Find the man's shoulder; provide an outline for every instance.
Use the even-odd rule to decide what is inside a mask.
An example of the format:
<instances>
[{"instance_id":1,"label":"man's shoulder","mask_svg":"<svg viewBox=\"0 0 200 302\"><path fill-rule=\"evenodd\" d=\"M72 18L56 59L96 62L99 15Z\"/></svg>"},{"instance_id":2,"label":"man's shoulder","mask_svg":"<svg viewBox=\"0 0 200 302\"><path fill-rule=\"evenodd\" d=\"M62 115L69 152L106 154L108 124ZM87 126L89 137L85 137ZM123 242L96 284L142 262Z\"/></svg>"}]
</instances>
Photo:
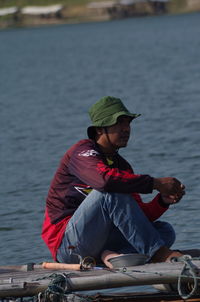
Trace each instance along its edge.
<instances>
[{"instance_id":1,"label":"man's shoulder","mask_svg":"<svg viewBox=\"0 0 200 302\"><path fill-rule=\"evenodd\" d=\"M71 147L68 151L68 153L74 152L75 150L86 151L84 152L91 150L96 150L97 148L97 147L94 141L90 139L83 139L77 142L73 145Z\"/></svg>"},{"instance_id":2,"label":"man's shoulder","mask_svg":"<svg viewBox=\"0 0 200 302\"><path fill-rule=\"evenodd\" d=\"M90 139L84 139L80 140L73 145L72 148L74 147L74 148L83 146L87 146L90 147L95 148L95 144L96 145L94 141Z\"/></svg>"}]
</instances>

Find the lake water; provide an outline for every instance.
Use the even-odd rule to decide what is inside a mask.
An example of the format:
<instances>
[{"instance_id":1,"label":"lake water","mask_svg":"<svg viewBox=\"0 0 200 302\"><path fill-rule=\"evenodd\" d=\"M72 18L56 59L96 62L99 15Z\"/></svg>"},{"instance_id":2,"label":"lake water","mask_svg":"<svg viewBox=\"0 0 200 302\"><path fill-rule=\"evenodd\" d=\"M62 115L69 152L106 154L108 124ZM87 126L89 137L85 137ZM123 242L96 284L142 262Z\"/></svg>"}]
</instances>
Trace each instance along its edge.
<instances>
[{"instance_id":1,"label":"lake water","mask_svg":"<svg viewBox=\"0 0 200 302\"><path fill-rule=\"evenodd\" d=\"M200 202L199 198L200 164L200 13L186 15L138 18L107 22L66 25L38 28L0 30L0 120L1 128L0 143L1 160L0 169L0 236L1 240L0 251L0 265L21 264L32 262L37 263L52 259L40 236L46 197L49 185L61 157L71 144L86 136L86 128L90 123L87 113L88 108L102 96L111 95L121 98L130 110L143 114L132 125L132 137L127 148L120 151L131 163L137 173L149 174L156 177L175 176L185 184L187 194L180 203L171 207L162 218L172 223L177 233L177 241L173 248L200 248ZM151 195L144 198L146 202L151 199Z\"/></svg>"}]
</instances>

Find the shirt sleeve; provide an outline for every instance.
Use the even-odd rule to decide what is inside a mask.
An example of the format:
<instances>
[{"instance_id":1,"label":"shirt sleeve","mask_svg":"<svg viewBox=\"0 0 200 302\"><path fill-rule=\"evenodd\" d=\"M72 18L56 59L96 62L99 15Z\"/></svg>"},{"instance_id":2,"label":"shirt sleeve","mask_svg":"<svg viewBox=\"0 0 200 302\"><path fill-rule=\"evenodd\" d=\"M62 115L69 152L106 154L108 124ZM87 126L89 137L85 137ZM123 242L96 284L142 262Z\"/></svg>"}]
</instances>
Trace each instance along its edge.
<instances>
[{"instance_id":1,"label":"shirt sleeve","mask_svg":"<svg viewBox=\"0 0 200 302\"><path fill-rule=\"evenodd\" d=\"M158 219L164 212L166 212L169 207L165 205L162 205L161 199L162 200L160 193L155 196L152 201L145 203L142 200L139 194L135 193L132 194L132 195L135 200L136 200L138 204L150 221L154 221Z\"/></svg>"},{"instance_id":2,"label":"shirt sleeve","mask_svg":"<svg viewBox=\"0 0 200 302\"><path fill-rule=\"evenodd\" d=\"M131 168L126 166L124 169L114 168L105 163L105 160L100 152L95 147L92 143L86 143L77 147L73 152L70 159L68 167L70 175L74 175L83 182L95 189L101 191L109 192L126 193L130 193L134 192L141 193L152 193L153 187L153 178L148 175L142 175L134 174Z\"/></svg>"}]
</instances>

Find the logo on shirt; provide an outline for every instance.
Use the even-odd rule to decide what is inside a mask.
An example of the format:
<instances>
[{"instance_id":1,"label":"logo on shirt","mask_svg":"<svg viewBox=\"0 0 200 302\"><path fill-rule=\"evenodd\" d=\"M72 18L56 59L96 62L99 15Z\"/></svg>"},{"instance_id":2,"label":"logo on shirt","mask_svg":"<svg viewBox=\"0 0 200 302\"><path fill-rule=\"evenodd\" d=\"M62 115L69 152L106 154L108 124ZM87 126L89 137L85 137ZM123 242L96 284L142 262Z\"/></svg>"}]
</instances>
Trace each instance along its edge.
<instances>
[{"instance_id":1,"label":"logo on shirt","mask_svg":"<svg viewBox=\"0 0 200 302\"><path fill-rule=\"evenodd\" d=\"M89 186L84 187L78 186L74 186L74 187L77 191L85 196L87 196L92 190L93 189Z\"/></svg>"},{"instance_id":2,"label":"logo on shirt","mask_svg":"<svg viewBox=\"0 0 200 302\"><path fill-rule=\"evenodd\" d=\"M97 156L99 153L95 150L91 149L89 150L83 151L78 154L78 156L82 156L86 157L93 156Z\"/></svg>"},{"instance_id":3,"label":"logo on shirt","mask_svg":"<svg viewBox=\"0 0 200 302\"><path fill-rule=\"evenodd\" d=\"M111 159L110 158L106 158L108 166L109 165L113 165L114 161Z\"/></svg>"}]
</instances>

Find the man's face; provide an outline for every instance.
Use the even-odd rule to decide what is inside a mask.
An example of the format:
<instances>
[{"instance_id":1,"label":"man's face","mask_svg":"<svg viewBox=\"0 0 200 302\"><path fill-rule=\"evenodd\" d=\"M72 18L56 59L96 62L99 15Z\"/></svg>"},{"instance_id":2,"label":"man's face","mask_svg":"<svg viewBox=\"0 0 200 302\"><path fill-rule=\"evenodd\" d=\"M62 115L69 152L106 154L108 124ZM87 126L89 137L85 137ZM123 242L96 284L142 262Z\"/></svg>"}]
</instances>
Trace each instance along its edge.
<instances>
[{"instance_id":1,"label":"man's face","mask_svg":"<svg viewBox=\"0 0 200 302\"><path fill-rule=\"evenodd\" d=\"M105 131L103 135L106 136L103 138L109 140L112 145L117 149L119 148L126 147L130 136L130 130L131 132L130 124L132 120L130 117L124 116L120 116L118 119L116 124L112 126L108 127L107 126L107 131L108 139L107 139Z\"/></svg>"}]
</instances>

